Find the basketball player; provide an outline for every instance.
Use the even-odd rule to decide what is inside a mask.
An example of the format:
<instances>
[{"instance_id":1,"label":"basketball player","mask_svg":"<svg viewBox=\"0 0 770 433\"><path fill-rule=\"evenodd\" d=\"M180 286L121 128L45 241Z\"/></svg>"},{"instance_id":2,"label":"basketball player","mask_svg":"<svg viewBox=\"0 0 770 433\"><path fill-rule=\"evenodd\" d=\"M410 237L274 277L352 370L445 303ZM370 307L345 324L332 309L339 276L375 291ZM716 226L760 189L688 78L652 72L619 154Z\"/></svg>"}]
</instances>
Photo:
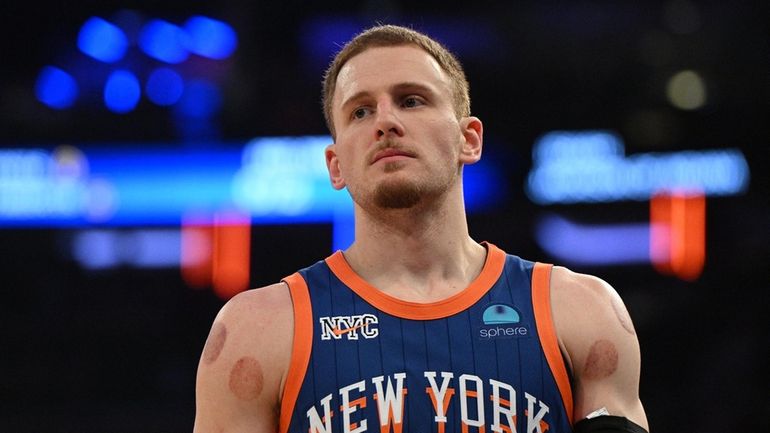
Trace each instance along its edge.
<instances>
[{"instance_id":1,"label":"basketball player","mask_svg":"<svg viewBox=\"0 0 770 433\"><path fill-rule=\"evenodd\" d=\"M402 27L378 26L361 33L343 48L328 69L324 82L324 112L334 141L324 152L332 187L347 188L355 204L355 241L350 247L272 285L243 293L230 300L216 317L201 357L197 380L196 432L358 433L565 432L644 432L648 421L638 395L640 360L638 342L630 317L617 293L600 279L508 255L491 243L478 243L469 236L463 202L462 170L482 157L482 121L470 115L469 89L461 65L445 48L427 36Z\"/></svg>"}]
</instances>

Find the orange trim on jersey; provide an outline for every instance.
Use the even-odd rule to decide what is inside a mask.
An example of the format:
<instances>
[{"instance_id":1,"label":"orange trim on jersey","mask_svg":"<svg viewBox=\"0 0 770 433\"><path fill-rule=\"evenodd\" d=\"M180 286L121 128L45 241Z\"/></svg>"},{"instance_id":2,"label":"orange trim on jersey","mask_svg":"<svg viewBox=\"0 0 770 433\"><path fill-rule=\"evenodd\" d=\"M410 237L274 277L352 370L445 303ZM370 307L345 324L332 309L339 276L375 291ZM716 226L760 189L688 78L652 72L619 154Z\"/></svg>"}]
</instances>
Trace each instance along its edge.
<instances>
[{"instance_id":1,"label":"orange trim on jersey","mask_svg":"<svg viewBox=\"0 0 770 433\"><path fill-rule=\"evenodd\" d=\"M450 316L468 308L478 301L494 284L502 273L505 261L505 253L497 247L489 243L484 243L487 249L487 257L481 272L469 286L460 292L448 298L437 302L425 303L406 301L389 295L372 286L364 280L350 267L341 251L336 252L325 260L327 264L336 276L356 293L376 308L397 317L415 320L429 320L442 318Z\"/></svg>"},{"instance_id":2,"label":"orange trim on jersey","mask_svg":"<svg viewBox=\"0 0 770 433\"><path fill-rule=\"evenodd\" d=\"M291 359L287 373L287 377L282 395L279 425L279 433L287 433L296 401L305 376L311 355L313 327L312 318L312 310L308 287L305 281L299 273L294 274L282 280L288 284L293 304L294 318L294 332Z\"/></svg>"},{"instance_id":3,"label":"orange trim on jersey","mask_svg":"<svg viewBox=\"0 0 770 433\"><path fill-rule=\"evenodd\" d=\"M568 373L559 346L552 315L550 292L550 278L552 265L536 263L532 274L532 297L537 330L545 356L561 394L570 425L573 425L573 398Z\"/></svg>"}]
</instances>

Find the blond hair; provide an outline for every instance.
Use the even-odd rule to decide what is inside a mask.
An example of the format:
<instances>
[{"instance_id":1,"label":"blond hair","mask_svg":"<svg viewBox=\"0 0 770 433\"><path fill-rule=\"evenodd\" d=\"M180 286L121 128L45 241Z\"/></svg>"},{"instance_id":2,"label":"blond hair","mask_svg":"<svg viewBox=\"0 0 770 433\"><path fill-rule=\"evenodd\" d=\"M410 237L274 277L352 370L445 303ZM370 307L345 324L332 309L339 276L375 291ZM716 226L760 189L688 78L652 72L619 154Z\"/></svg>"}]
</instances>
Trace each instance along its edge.
<instances>
[{"instance_id":1,"label":"blond hair","mask_svg":"<svg viewBox=\"0 0 770 433\"><path fill-rule=\"evenodd\" d=\"M333 121L332 110L332 102L336 86L337 77L342 67L352 58L370 48L412 45L419 47L431 55L449 76L452 88L452 98L455 112L458 118L470 116L470 107L469 86L463 69L457 58L446 48L441 44L428 36L408 28L392 25L379 25L361 32L345 45L337 54L325 73L323 81L323 107L325 120L332 136L336 137Z\"/></svg>"}]
</instances>

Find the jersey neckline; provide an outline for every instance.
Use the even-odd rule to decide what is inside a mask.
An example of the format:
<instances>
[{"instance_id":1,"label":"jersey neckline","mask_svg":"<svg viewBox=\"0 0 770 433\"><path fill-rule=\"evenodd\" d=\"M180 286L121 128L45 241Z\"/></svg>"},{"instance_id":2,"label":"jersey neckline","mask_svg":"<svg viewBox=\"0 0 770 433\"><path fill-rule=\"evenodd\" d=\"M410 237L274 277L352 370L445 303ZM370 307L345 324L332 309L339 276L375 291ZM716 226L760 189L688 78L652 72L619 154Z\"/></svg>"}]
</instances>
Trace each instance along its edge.
<instances>
[{"instance_id":1,"label":"jersey neckline","mask_svg":"<svg viewBox=\"0 0 770 433\"><path fill-rule=\"evenodd\" d=\"M346 260L342 252L338 250L325 260L332 272L347 286L366 301L381 311L397 317L416 320L428 320L444 318L455 314L468 308L478 301L494 284L499 278L502 273L505 261L505 253L493 244L486 242L482 242L487 250L487 254L484 265L479 275L466 288L454 295L439 301L424 303L403 300L387 294L369 284L352 269Z\"/></svg>"}]
</instances>

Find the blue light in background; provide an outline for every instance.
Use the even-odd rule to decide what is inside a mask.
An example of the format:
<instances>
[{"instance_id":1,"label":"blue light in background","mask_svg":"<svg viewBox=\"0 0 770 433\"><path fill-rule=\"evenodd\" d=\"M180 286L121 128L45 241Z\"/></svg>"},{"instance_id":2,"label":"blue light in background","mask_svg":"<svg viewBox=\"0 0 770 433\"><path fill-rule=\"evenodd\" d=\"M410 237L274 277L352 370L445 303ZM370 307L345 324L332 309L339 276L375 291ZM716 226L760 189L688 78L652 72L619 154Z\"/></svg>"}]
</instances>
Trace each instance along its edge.
<instances>
[{"instance_id":1,"label":"blue light in background","mask_svg":"<svg viewBox=\"0 0 770 433\"><path fill-rule=\"evenodd\" d=\"M648 200L655 194L663 191L690 190L701 191L709 196L735 195L745 191L748 186L750 177L748 164L742 152L737 149L636 154L625 157L623 143L617 135L604 131L556 131L544 135L535 145L533 151L533 166L527 180L527 194L534 202L540 204L594 202L608 202L626 200Z\"/></svg>"},{"instance_id":2,"label":"blue light in background","mask_svg":"<svg viewBox=\"0 0 770 433\"><path fill-rule=\"evenodd\" d=\"M86 150L69 150L66 154L39 149L0 149L0 226L86 227L95 224L102 226L180 224L183 215L195 212L211 214L228 208L251 215L253 224L323 222L348 224L335 230L335 245L346 247L352 236L352 201L347 191L337 191L330 187L322 150L332 139L327 136L257 138L247 143L214 143L209 149L187 150L161 145L148 148L146 144L113 148L104 145ZM489 182L501 175L495 165L464 173L465 191L486 191L486 200L468 200L467 209L475 213L504 198L499 182ZM73 169L72 154L78 155L78 169Z\"/></svg>"},{"instance_id":3,"label":"blue light in background","mask_svg":"<svg viewBox=\"0 0 770 433\"><path fill-rule=\"evenodd\" d=\"M139 45L143 52L153 58L167 63L174 64L179 63L187 59L189 55L187 48L187 37L185 33L180 27L166 21L157 19L152 19L142 29L139 36Z\"/></svg>"},{"instance_id":4,"label":"blue light in background","mask_svg":"<svg viewBox=\"0 0 770 433\"><path fill-rule=\"evenodd\" d=\"M242 166L233 177L233 197L238 206L255 216L268 215L278 215L286 217L296 217L310 213L322 213L332 216L329 210L344 209L352 209L348 193L334 190L330 185L326 166L323 156L325 147L333 141L327 136L311 136L307 137L296 137L260 138L250 141L244 149Z\"/></svg>"},{"instance_id":5,"label":"blue light in background","mask_svg":"<svg viewBox=\"0 0 770 433\"><path fill-rule=\"evenodd\" d=\"M73 245L73 257L86 268L94 270L99 269L106 269L116 266L120 261L119 254L114 245L118 236L116 232L105 230L94 230L79 234L74 240Z\"/></svg>"},{"instance_id":6,"label":"blue light in background","mask_svg":"<svg viewBox=\"0 0 770 433\"><path fill-rule=\"evenodd\" d=\"M71 107L77 98L78 92L78 87L74 78L67 72L59 68L51 66L45 66L41 71L36 82L35 89L35 93L38 100L43 103L52 108L59 109L63 109Z\"/></svg>"},{"instance_id":7,"label":"blue light in background","mask_svg":"<svg viewBox=\"0 0 770 433\"><path fill-rule=\"evenodd\" d=\"M125 70L115 70L108 78L104 88L104 102L108 109L116 113L126 113L131 111L135 108L139 101L141 93L140 85L138 80L132 72Z\"/></svg>"},{"instance_id":8,"label":"blue light in background","mask_svg":"<svg viewBox=\"0 0 770 433\"><path fill-rule=\"evenodd\" d=\"M500 200L507 196L508 192L507 186L508 181L502 173L491 161L494 161L494 155L490 153L485 159L483 158L477 163L463 167L463 179L464 199L466 207L476 209L489 209Z\"/></svg>"},{"instance_id":9,"label":"blue light in background","mask_svg":"<svg viewBox=\"0 0 770 433\"><path fill-rule=\"evenodd\" d=\"M201 16L193 16L184 24L184 29L187 34L187 48L192 52L201 56L218 60L224 59L228 57L233 53L237 46L237 36L233 28L224 22Z\"/></svg>"},{"instance_id":10,"label":"blue light in background","mask_svg":"<svg viewBox=\"0 0 770 433\"><path fill-rule=\"evenodd\" d=\"M572 222L562 217L554 215L548 215L540 219L536 227L535 236L538 245L551 256L569 264L594 265L612 265L649 263L649 245L650 227L647 223L629 224L584 225Z\"/></svg>"},{"instance_id":11,"label":"blue light in background","mask_svg":"<svg viewBox=\"0 0 770 433\"><path fill-rule=\"evenodd\" d=\"M176 267L180 265L181 247L181 234L179 230L171 229L153 229L121 231L98 229L80 231L74 237L72 246L73 256L84 268L94 270L113 268L117 266L129 266L143 268L153 268Z\"/></svg>"},{"instance_id":12,"label":"blue light in background","mask_svg":"<svg viewBox=\"0 0 770 433\"><path fill-rule=\"evenodd\" d=\"M103 62L110 63L120 60L124 56L128 46L128 39L125 33L118 27L98 17L91 17L82 26L78 36L77 45L80 50L85 54Z\"/></svg>"},{"instance_id":13,"label":"blue light in background","mask_svg":"<svg viewBox=\"0 0 770 433\"><path fill-rule=\"evenodd\" d=\"M181 105L172 112L180 127L180 135L200 138L218 135L211 116L221 110L222 98L219 86L223 70L219 67L209 70L201 60L190 66L184 65L178 69L160 68L146 57L173 65L184 62L193 54L213 60L222 60L231 56L237 48L238 38L234 28L226 22L201 15L195 15L186 20L183 27L162 19L148 18L134 11L121 10L108 20L94 16L85 20L78 31L76 43L80 52L103 63L94 64L81 58L67 60L76 66L68 72L52 66L42 68L35 83L34 93L40 102L54 109L65 109L71 107L81 94L94 87L102 90L105 106L113 112L125 113L134 109L139 102L143 90L152 103L163 106ZM201 122L193 124L187 121L191 118ZM148 80L140 85L137 77ZM134 44L139 51L133 53ZM198 79L186 83L189 78Z\"/></svg>"},{"instance_id":14,"label":"blue light in background","mask_svg":"<svg viewBox=\"0 0 770 433\"><path fill-rule=\"evenodd\" d=\"M157 105L166 106L175 104L181 98L184 88L184 82L181 76L171 69L162 67L154 70L148 78L145 88L146 93L148 98Z\"/></svg>"},{"instance_id":15,"label":"blue light in background","mask_svg":"<svg viewBox=\"0 0 770 433\"><path fill-rule=\"evenodd\" d=\"M568 164L577 160L595 159L620 158L624 157L624 146L622 140L618 135L608 131L552 131L541 136L536 143L532 152L533 161L537 164L548 164L557 161L563 161Z\"/></svg>"},{"instance_id":16,"label":"blue light in background","mask_svg":"<svg viewBox=\"0 0 770 433\"><path fill-rule=\"evenodd\" d=\"M352 204L347 211L342 209L334 215L332 237L332 251L347 249L355 241L355 224Z\"/></svg>"},{"instance_id":17,"label":"blue light in background","mask_svg":"<svg viewBox=\"0 0 770 433\"><path fill-rule=\"evenodd\" d=\"M220 90L217 85L208 80L200 79L187 81L181 98L179 102L179 109L181 114L186 117L200 119L207 118L218 111L222 103L222 98Z\"/></svg>"},{"instance_id":18,"label":"blue light in background","mask_svg":"<svg viewBox=\"0 0 770 433\"><path fill-rule=\"evenodd\" d=\"M47 152L40 149L1 149L0 154L0 220L16 221L35 220L41 217L62 219L79 218L82 212L83 199L86 186L77 170L70 170L72 163L56 157L59 152ZM73 161L74 165L79 164Z\"/></svg>"}]
</instances>

